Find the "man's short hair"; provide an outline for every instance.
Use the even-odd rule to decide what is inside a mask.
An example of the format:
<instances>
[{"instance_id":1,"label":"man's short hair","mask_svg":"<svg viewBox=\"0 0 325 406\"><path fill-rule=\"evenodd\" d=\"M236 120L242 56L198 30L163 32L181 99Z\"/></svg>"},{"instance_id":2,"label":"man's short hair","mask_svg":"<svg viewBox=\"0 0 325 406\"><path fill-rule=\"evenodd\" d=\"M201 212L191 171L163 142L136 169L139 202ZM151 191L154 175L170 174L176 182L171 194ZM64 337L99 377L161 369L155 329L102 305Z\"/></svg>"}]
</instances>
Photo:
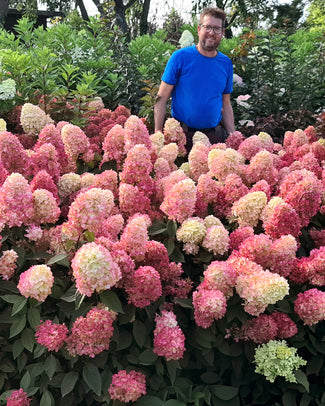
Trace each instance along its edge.
<instances>
[{"instance_id":1,"label":"man's short hair","mask_svg":"<svg viewBox=\"0 0 325 406\"><path fill-rule=\"evenodd\" d=\"M215 18L221 19L223 21L223 25L225 25L226 15L226 14L222 9L215 7L217 8L211 7L207 7L209 8L206 8L201 12L200 17L199 24L201 24L205 16L211 16Z\"/></svg>"}]
</instances>

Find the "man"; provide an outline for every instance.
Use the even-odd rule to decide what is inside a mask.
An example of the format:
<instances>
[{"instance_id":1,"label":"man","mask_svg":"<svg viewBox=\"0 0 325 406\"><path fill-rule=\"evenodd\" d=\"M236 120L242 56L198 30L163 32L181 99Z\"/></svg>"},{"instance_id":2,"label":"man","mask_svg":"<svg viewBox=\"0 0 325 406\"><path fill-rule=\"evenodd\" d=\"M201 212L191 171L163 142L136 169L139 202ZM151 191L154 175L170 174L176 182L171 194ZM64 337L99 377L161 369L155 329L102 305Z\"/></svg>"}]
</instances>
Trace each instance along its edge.
<instances>
[{"instance_id":1,"label":"man","mask_svg":"<svg viewBox=\"0 0 325 406\"><path fill-rule=\"evenodd\" d=\"M167 101L172 97L172 116L180 122L186 135L187 140L186 147L188 153L192 147L192 138L195 131L205 132L212 144L225 141L227 135L235 131L233 112L229 96L232 91L233 69L231 60L217 49L225 32L225 24L226 14L220 8L207 8L201 14L198 29L199 40L197 45L180 49L173 53L166 66L157 96L157 101L154 108L155 124L155 131L162 131L166 114Z\"/></svg>"}]
</instances>

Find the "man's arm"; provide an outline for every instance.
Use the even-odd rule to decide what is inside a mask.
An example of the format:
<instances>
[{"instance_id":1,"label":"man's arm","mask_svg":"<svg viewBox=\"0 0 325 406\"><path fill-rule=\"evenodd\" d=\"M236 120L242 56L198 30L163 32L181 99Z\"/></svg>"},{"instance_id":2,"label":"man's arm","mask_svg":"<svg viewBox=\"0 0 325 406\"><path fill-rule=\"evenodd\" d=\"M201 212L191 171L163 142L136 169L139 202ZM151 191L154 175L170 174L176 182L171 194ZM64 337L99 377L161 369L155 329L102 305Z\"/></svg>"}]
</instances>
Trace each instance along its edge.
<instances>
[{"instance_id":1,"label":"man's arm","mask_svg":"<svg viewBox=\"0 0 325 406\"><path fill-rule=\"evenodd\" d=\"M230 94L223 94L223 104L222 111L223 123L225 128L229 134L233 133L235 130L234 120L234 116L230 98Z\"/></svg>"},{"instance_id":2,"label":"man's arm","mask_svg":"<svg viewBox=\"0 0 325 406\"><path fill-rule=\"evenodd\" d=\"M155 132L160 131L162 132L166 114L166 109L167 103L171 95L174 86L166 83L167 82L162 81L160 85L160 87L158 91L156 105L155 103L154 110L154 111Z\"/></svg>"}]
</instances>

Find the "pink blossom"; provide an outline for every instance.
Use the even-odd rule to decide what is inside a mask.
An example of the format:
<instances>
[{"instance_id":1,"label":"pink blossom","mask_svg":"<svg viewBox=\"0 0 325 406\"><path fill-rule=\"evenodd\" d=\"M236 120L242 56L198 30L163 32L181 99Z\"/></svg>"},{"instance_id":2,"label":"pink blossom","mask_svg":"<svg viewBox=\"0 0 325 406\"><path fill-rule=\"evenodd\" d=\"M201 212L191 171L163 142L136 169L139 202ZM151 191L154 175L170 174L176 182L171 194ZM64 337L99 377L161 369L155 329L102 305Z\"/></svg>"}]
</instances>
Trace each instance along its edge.
<instances>
[{"instance_id":1,"label":"pink blossom","mask_svg":"<svg viewBox=\"0 0 325 406\"><path fill-rule=\"evenodd\" d=\"M183 358L183 354L185 350L184 341L185 343L185 337L182 331L178 325L175 314L171 311L163 310L160 316L156 315L155 319L156 325L154 332L154 345L153 352L160 356L165 357L166 361L174 360L178 360Z\"/></svg>"},{"instance_id":2,"label":"pink blossom","mask_svg":"<svg viewBox=\"0 0 325 406\"><path fill-rule=\"evenodd\" d=\"M285 235L274 241L271 246L270 249L268 261L268 268L273 272L275 272L284 277L288 277L295 268L296 264L296 253L298 246L296 239L291 235Z\"/></svg>"},{"instance_id":3,"label":"pink blossom","mask_svg":"<svg viewBox=\"0 0 325 406\"><path fill-rule=\"evenodd\" d=\"M249 320L243 328L242 334L244 335L245 339L249 339L258 344L265 343L276 338L278 329L276 321L269 315L261 314L256 318Z\"/></svg>"},{"instance_id":4,"label":"pink blossom","mask_svg":"<svg viewBox=\"0 0 325 406\"><path fill-rule=\"evenodd\" d=\"M221 255L225 254L228 250L229 246L229 233L223 225L219 226L220 225L216 225L208 228L202 242L202 247L213 253L215 255Z\"/></svg>"},{"instance_id":5,"label":"pink blossom","mask_svg":"<svg viewBox=\"0 0 325 406\"><path fill-rule=\"evenodd\" d=\"M292 153L293 153L300 147L305 144L308 144L308 138L306 134L300 129L293 131L286 131L284 135L284 138L283 145L287 152Z\"/></svg>"},{"instance_id":6,"label":"pink blossom","mask_svg":"<svg viewBox=\"0 0 325 406\"><path fill-rule=\"evenodd\" d=\"M69 221L77 228L81 231L88 230L96 233L100 227L101 223L108 218L114 206L114 197L112 191L96 188L92 188L79 194L71 205L68 215Z\"/></svg>"},{"instance_id":7,"label":"pink blossom","mask_svg":"<svg viewBox=\"0 0 325 406\"><path fill-rule=\"evenodd\" d=\"M149 150L151 150L151 141L149 135L148 129L140 118L132 114L126 121L124 125L124 129L129 130L125 134L125 151L128 153L132 148L138 144L142 144Z\"/></svg>"},{"instance_id":8,"label":"pink blossom","mask_svg":"<svg viewBox=\"0 0 325 406\"><path fill-rule=\"evenodd\" d=\"M71 172L63 175L62 175L57 184L59 197L63 200L70 197L70 195L80 190L81 186L81 179L80 175L76 173Z\"/></svg>"},{"instance_id":9,"label":"pink blossom","mask_svg":"<svg viewBox=\"0 0 325 406\"><path fill-rule=\"evenodd\" d=\"M188 156L188 160L190 168L190 173L191 177L194 181L198 181L200 175L205 174L209 171L208 164L208 157L209 151L208 147L201 142L199 142L194 144Z\"/></svg>"},{"instance_id":10,"label":"pink blossom","mask_svg":"<svg viewBox=\"0 0 325 406\"><path fill-rule=\"evenodd\" d=\"M151 221L148 215L142 214L136 214L129 219L124 229L120 239L121 247L123 249L136 261L140 261L144 259L146 251L146 245L149 238L147 229L151 225Z\"/></svg>"},{"instance_id":11,"label":"pink blossom","mask_svg":"<svg viewBox=\"0 0 325 406\"><path fill-rule=\"evenodd\" d=\"M31 401L32 400L27 397L27 393L21 388L18 390L14 390L9 397L6 398L7 402L6 405L9 406L29 406L29 405Z\"/></svg>"},{"instance_id":12,"label":"pink blossom","mask_svg":"<svg viewBox=\"0 0 325 406\"><path fill-rule=\"evenodd\" d=\"M129 184L121 182L119 186L119 206L122 213L128 217L129 217L137 213L149 213L151 206L151 202L144 192L143 192L136 186Z\"/></svg>"},{"instance_id":13,"label":"pink blossom","mask_svg":"<svg viewBox=\"0 0 325 406\"><path fill-rule=\"evenodd\" d=\"M160 242L151 240L146 243L146 250L145 257L141 263L142 266L150 266L154 268L159 272L161 280L165 280L169 278L169 260L167 248Z\"/></svg>"},{"instance_id":14,"label":"pink blossom","mask_svg":"<svg viewBox=\"0 0 325 406\"><path fill-rule=\"evenodd\" d=\"M305 169L315 174L315 176L319 179L323 178L322 177L322 168L320 164L313 153L311 152L306 154L298 160L301 165L301 169Z\"/></svg>"},{"instance_id":15,"label":"pink blossom","mask_svg":"<svg viewBox=\"0 0 325 406\"><path fill-rule=\"evenodd\" d=\"M253 184L261 180L267 180L268 184L272 186L276 184L278 180L278 170L274 167L273 162L273 156L269 151L263 150L257 153L253 156L247 169L247 178L250 183Z\"/></svg>"},{"instance_id":16,"label":"pink blossom","mask_svg":"<svg viewBox=\"0 0 325 406\"><path fill-rule=\"evenodd\" d=\"M263 144L261 138L256 135L252 135L244 140L240 145L238 149L239 154L241 154L245 159L250 161L257 153L263 150Z\"/></svg>"},{"instance_id":17,"label":"pink blossom","mask_svg":"<svg viewBox=\"0 0 325 406\"><path fill-rule=\"evenodd\" d=\"M225 150L215 148L210 150L208 157L209 173L211 177L215 177L217 180L222 181L226 179L227 175L234 173L235 174L240 175L242 171L241 167L245 162L244 156L235 150L230 148L226 148Z\"/></svg>"},{"instance_id":18,"label":"pink blossom","mask_svg":"<svg viewBox=\"0 0 325 406\"><path fill-rule=\"evenodd\" d=\"M105 170L99 174L95 174L95 177L93 181L92 187L96 188L105 189L111 190L115 198L117 198L118 194L118 175L116 171L112 170Z\"/></svg>"},{"instance_id":19,"label":"pink blossom","mask_svg":"<svg viewBox=\"0 0 325 406\"><path fill-rule=\"evenodd\" d=\"M242 242L246 240L248 238L254 235L254 231L252 227L248 226L240 228L239 228L231 232L229 236L229 248L231 251L234 250L238 250Z\"/></svg>"},{"instance_id":20,"label":"pink blossom","mask_svg":"<svg viewBox=\"0 0 325 406\"><path fill-rule=\"evenodd\" d=\"M294 305L294 310L303 321L307 325L313 325L325 319L325 293L315 288L299 293Z\"/></svg>"},{"instance_id":21,"label":"pink blossom","mask_svg":"<svg viewBox=\"0 0 325 406\"><path fill-rule=\"evenodd\" d=\"M119 166L124 159L126 153L124 150L124 145L125 135L127 131L120 124L116 124L109 130L105 138L103 143L102 148L104 152L103 158L101 163L101 167L105 162L116 161Z\"/></svg>"},{"instance_id":22,"label":"pink blossom","mask_svg":"<svg viewBox=\"0 0 325 406\"><path fill-rule=\"evenodd\" d=\"M224 295L220 290L212 289L206 289L200 285L199 287L193 294L194 315L196 324L201 327L207 328L214 322L212 321L220 319L225 316L226 310L226 299Z\"/></svg>"},{"instance_id":23,"label":"pink blossom","mask_svg":"<svg viewBox=\"0 0 325 406\"><path fill-rule=\"evenodd\" d=\"M85 133L77 126L72 124L67 124L62 127L61 132L61 136L63 141L66 154L67 154L72 161L76 161L80 155L85 154L88 150L90 145L89 140Z\"/></svg>"},{"instance_id":24,"label":"pink blossom","mask_svg":"<svg viewBox=\"0 0 325 406\"><path fill-rule=\"evenodd\" d=\"M93 242L85 244L78 250L72 260L71 265L76 282L76 286L80 293L90 297L94 291L100 292L110 288L115 285L122 276L119 266L114 262L110 253L106 248Z\"/></svg>"},{"instance_id":25,"label":"pink blossom","mask_svg":"<svg viewBox=\"0 0 325 406\"><path fill-rule=\"evenodd\" d=\"M37 136L43 128L44 128L46 124L52 124L53 122L49 115L44 112L39 106L34 105L30 103L25 103L22 107L20 119L21 124L25 133L32 136Z\"/></svg>"},{"instance_id":26,"label":"pink blossom","mask_svg":"<svg viewBox=\"0 0 325 406\"><path fill-rule=\"evenodd\" d=\"M28 167L29 163L29 158L27 153L24 149L17 136L16 136L9 132L4 131L0 133L0 160L4 168L10 173L18 172L19 173L24 174Z\"/></svg>"},{"instance_id":27,"label":"pink blossom","mask_svg":"<svg viewBox=\"0 0 325 406\"><path fill-rule=\"evenodd\" d=\"M303 279L304 282L308 280L312 285L319 286L325 286L325 246L323 246L318 249L313 249L310 253L309 257L304 257L297 261L296 265L298 273L306 275ZM292 278L297 281L297 274Z\"/></svg>"},{"instance_id":28,"label":"pink blossom","mask_svg":"<svg viewBox=\"0 0 325 406\"><path fill-rule=\"evenodd\" d=\"M313 240L316 247L317 248L321 248L319 247L325 246L325 229L318 230L314 227L309 230L309 234L312 239Z\"/></svg>"},{"instance_id":29,"label":"pink blossom","mask_svg":"<svg viewBox=\"0 0 325 406\"><path fill-rule=\"evenodd\" d=\"M60 165L58 161L58 157L57 152L55 148L52 144L47 143L42 145L35 151L31 155L30 159L31 163L31 167L29 169L31 175L35 175L41 170L46 170L50 175L55 182L57 182L60 176L61 169Z\"/></svg>"},{"instance_id":30,"label":"pink blossom","mask_svg":"<svg viewBox=\"0 0 325 406\"><path fill-rule=\"evenodd\" d=\"M63 345L67 337L68 333L68 328L63 324L56 324L49 320L46 320L36 327L36 331L35 336L37 343L38 343L46 347L50 351L58 351Z\"/></svg>"},{"instance_id":31,"label":"pink blossom","mask_svg":"<svg viewBox=\"0 0 325 406\"><path fill-rule=\"evenodd\" d=\"M203 284L205 288L209 289L213 289L221 291L227 299L232 296L234 287L236 282L237 275L237 271L228 263L224 261L212 261L204 272L204 280Z\"/></svg>"},{"instance_id":32,"label":"pink blossom","mask_svg":"<svg viewBox=\"0 0 325 406\"><path fill-rule=\"evenodd\" d=\"M134 402L142 396L146 394L146 379L144 374L140 372L133 371L127 372L126 370L122 370L112 376L112 382L109 388L109 394L112 400L116 399L122 402L128 403L129 402Z\"/></svg>"},{"instance_id":33,"label":"pink blossom","mask_svg":"<svg viewBox=\"0 0 325 406\"><path fill-rule=\"evenodd\" d=\"M175 161L177 158L179 152L178 147L176 143L170 143L168 144L163 146L160 150L158 154L158 158L164 158L168 163L171 170L176 170L178 169L175 163Z\"/></svg>"},{"instance_id":34,"label":"pink blossom","mask_svg":"<svg viewBox=\"0 0 325 406\"><path fill-rule=\"evenodd\" d=\"M169 175L172 171L168 162L165 158L159 158L155 161L154 166L155 178L158 179L160 179L164 178Z\"/></svg>"},{"instance_id":35,"label":"pink blossom","mask_svg":"<svg viewBox=\"0 0 325 406\"><path fill-rule=\"evenodd\" d=\"M78 317L73 324L71 331L71 333L66 340L67 349L72 356L80 355L79 356L85 355L93 358L98 354L109 349L110 344L110 340L114 332L113 323L116 317L116 313L105 308L99 307L95 307L90 310L85 317Z\"/></svg>"},{"instance_id":36,"label":"pink blossom","mask_svg":"<svg viewBox=\"0 0 325 406\"><path fill-rule=\"evenodd\" d=\"M110 238L114 241L115 240L117 240L118 236L122 230L124 225L124 219L122 215L120 214L116 214L110 216L102 222L101 229L101 236L106 236Z\"/></svg>"},{"instance_id":37,"label":"pink blossom","mask_svg":"<svg viewBox=\"0 0 325 406\"><path fill-rule=\"evenodd\" d=\"M38 241L42 238L44 233L43 232L42 228L39 226L35 226L33 223L32 225L27 228L26 227L26 232L24 236L30 241Z\"/></svg>"},{"instance_id":38,"label":"pink blossom","mask_svg":"<svg viewBox=\"0 0 325 406\"><path fill-rule=\"evenodd\" d=\"M245 138L241 132L239 131L235 131L228 136L226 140L226 144L227 148L231 148L237 150L242 142L243 142Z\"/></svg>"},{"instance_id":39,"label":"pink blossom","mask_svg":"<svg viewBox=\"0 0 325 406\"><path fill-rule=\"evenodd\" d=\"M199 193L204 201L209 204L217 200L219 195L222 194L223 197L223 187L222 183L214 180L210 175L206 174L201 174L198 180L197 187L198 194Z\"/></svg>"},{"instance_id":40,"label":"pink blossom","mask_svg":"<svg viewBox=\"0 0 325 406\"><path fill-rule=\"evenodd\" d=\"M249 191L250 193L260 191L264 192L266 195L268 200L271 198L272 190L271 186L269 185L267 181L263 179L254 184Z\"/></svg>"},{"instance_id":41,"label":"pink blossom","mask_svg":"<svg viewBox=\"0 0 325 406\"><path fill-rule=\"evenodd\" d=\"M12 249L10 250L3 251L2 255L0 259L0 274L4 280L9 280L13 275L17 266L16 262L18 258L18 255L15 250Z\"/></svg>"},{"instance_id":42,"label":"pink blossom","mask_svg":"<svg viewBox=\"0 0 325 406\"><path fill-rule=\"evenodd\" d=\"M38 225L44 223L55 223L59 218L60 214L60 210L58 206L57 202L55 198L51 192L45 189L36 189L33 193L33 203L34 211L33 222Z\"/></svg>"},{"instance_id":43,"label":"pink blossom","mask_svg":"<svg viewBox=\"0 0 325 406\"><path fill-rule=\"evenodd\" d=\"M165 197L160 207L161 210L167 215L169 219L177 221L181 223L187 218L191 216L194 213L196 200L196 187L194 182L190 179L186 179L179 182L169 191L165 195Z\"/></svg>"},{"instance_id":44,"label":"pink blossom","mask_svg":"<svg viewBox=\"0 0 325 406\"><path fill-rule=\"evenodd\" d=\"M32 192L27 180L22 175L14 172L13 174L9 175L0 190L0 211L3 211L4 218L4 222L8 224L9 227L18 226L29 223L34 213Z\"/></svg>"},{"instance_id":45,"label":"pink blossom","mask_svg":"<svg viewBox=\"0 0 325 406\"><path fill-rule=\"evenodd\" d=\"M267 202L267 198L265 193L260 191L256 192L249 193L242 197L232 205L232 213L235 217L240 227L250 226L255 228L260 218L260 216Z\"/></svg>"},{"instance_id":46,"label":"pink blossom","mask_svg":"<svg viewBox=\"0 0 325 406\"><path fill-rule=\"evenodd\" d=\"M279 339L283 339L292 337L297 334L298 330L296 325L285 313L279 312L274 312L270 315L275 321L277 325L277 333L276 337Z\"/></svg>"},{"instance_id":47,"label":"pink blossom","mask_svg":"<svg viewBox=\"0 0 325 406\"><path fill-rule=\"evenodd\" d=\"M6 179L9 175L9 173L4 166L4 165L0 159L0 187L1 187Z\"/></svg>"},{"instance_id":48,"label":"pink blossom","mask_svg":"<svg viewBox=\"0 0 325 406\"><path fill-rule=\"evenodd\" d=\"M268 267L269 259L269 253L271 248L272 242L271 238L263 233L258 235L254 235L245 239L240 246L238 252L239 256L244 257L262 266L264 269Z\"/></svg>"},{"instance_id":49,"label":"pink blossom","mask_svg":"<svg viewBox=\"0 0 325 406\"><path fill-rule=\"evenodd\" d=\"M34 298L40 302L44 302L48 295L51 294L51 290L53 285L54 279L53 275L50 268L46 265L34 265L20 275L19 282L17 286L21 294L27 298L30 297Z\"/></svg>"},{"instance_id":50,"label":"pink blossom","mask_svg":"<svg viewBox=\"0 0 325 406\"><path fill-rule=\"evenodd\" d=\"M173 118L168 118L165 122L163 131L165 139L165 143L167 144L172 143L176 143L178 146L180 155L184 156L186 153L185 145L186 143L186 137L182 128L179 122Z\"/></svg>"},{"instance_id":51,"label":"pink blossom","mask_svg":"<svg viewBox=\"0 0 325 406\"><path fill-rule=\"evenodd\" d=\"M128 302L133 304L134 306L142 308L157 300L161 296L162 292L161 280L159 274L153 267L149 266L142 266L135 271L133 276L131 280L127 283L126 287L126 291L128 295Z\"/></svg>"},{"instance_id":52,"label":"pink blossom","mask_svg":"<svg viewBox=\"0 0 325 406\"><path fill-rule=\"evenodd\" d=\"M225 197L225 201L228 203L229 207L236 201L247 194L249 190L247 186L243 183L242 179L238 175L234 174L228 174L224 182L223 192Z\"/></svg>"},{"instance_id":53,"label":"pink blossom","mask_svg":"<svg viewBox=\"0 0 325 406\"><path fill-rule=\"evenodd\" d=\"M152 169L151 157L149 151L145 146L140 144L141 145L136 145L130 149L127 155L126 159L124 163L122 172L120 174L120 178L121 182L137 185L144 177L148 177Z\"/></svg>"},{"instance_id":54,"label":"pink blossom","mask_svg":"<svg viewBox=\"0 0 325 406\"><path fill-rule=\"evenodd\" d=\"M59 204L58 192L57 187L53 180L53 179L49 173L45 170L40 170L33 178L31 182L30 183L30 187L33 193L36 189L45 189L52 193L55 198Z\"/></svg>"}]
</instances>

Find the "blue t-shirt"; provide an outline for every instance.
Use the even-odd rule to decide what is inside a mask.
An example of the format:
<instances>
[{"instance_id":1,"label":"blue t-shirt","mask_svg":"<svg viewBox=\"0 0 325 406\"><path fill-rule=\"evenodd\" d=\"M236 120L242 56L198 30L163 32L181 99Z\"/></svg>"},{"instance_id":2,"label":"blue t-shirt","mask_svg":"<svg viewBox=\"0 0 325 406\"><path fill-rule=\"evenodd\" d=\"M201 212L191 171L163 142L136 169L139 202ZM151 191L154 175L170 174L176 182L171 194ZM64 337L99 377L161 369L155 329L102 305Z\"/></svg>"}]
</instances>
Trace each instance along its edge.
<instances>
[{"instance_id":1,"label":"blue t-shirt","mask_svg":"<svg viewBox=\"0 0 325 406\"><path fill-rule=\"evenodd\" d=\"M214 57L206 57L199 53L194 44L193 46L180 49L174 52L168 62L162 77L162 81L174 86L172 93L172 116L179 121L183 122L190 127L198 129L211 128L218 125L222 117L221 113L222 105L222 95L231 93L233 80L233 66L231 60L225 55L220 52Z\"/></svg>"}]
</instances>

